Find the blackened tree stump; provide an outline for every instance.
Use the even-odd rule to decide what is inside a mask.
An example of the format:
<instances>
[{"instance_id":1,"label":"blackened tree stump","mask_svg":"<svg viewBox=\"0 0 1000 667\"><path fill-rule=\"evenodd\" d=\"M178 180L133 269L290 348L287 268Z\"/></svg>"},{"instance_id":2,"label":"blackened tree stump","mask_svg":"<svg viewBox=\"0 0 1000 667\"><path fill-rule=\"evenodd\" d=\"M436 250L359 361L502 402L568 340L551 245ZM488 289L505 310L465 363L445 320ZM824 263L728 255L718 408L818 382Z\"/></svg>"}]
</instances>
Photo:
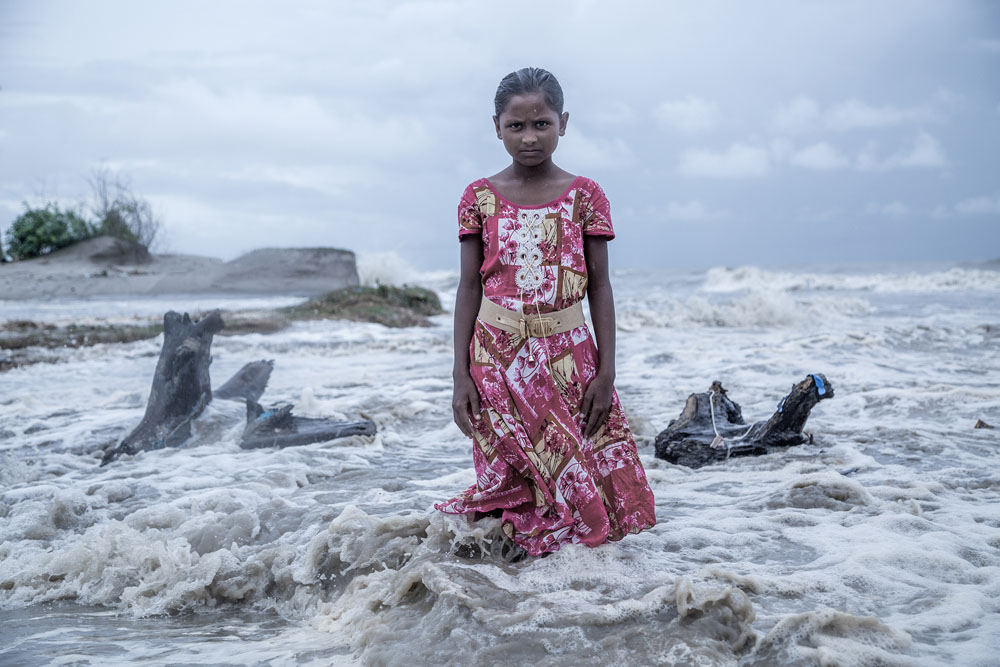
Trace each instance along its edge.
<instances>
[{"instance_id":1,"label":"blackened tree stump","mask_svg":"<svg viewBox=\"0 0 1000 667\"><path fill-rule=\"evenodd\" d=\"M145 414L141 422L121 443L105 452L100 465L105 465L125 454L132 455L144 451L183 446L191 436L191 424L213 399L209 369L213 336L225 327L220 313L217 309L196 323L189 316L170 311L164 317L164 341L156 368ZM264 392L273 368L273 361L263 360L248 363L214 393L219 399L242 400L247 403L247 425L240 443L242 449L297 446L355 435L373 435L377 428L371 420L341 421L318 418L293 417L291 405L265 411L257 402Z\"/></svg>"},{"instance_id":2,"label":"blackened tree stump","mask_svg":"<svg viewBox=\"0 0 1000 667\"><path fill-rule=\"evenodd\" d=\"M212 398L209 368L211 361L210 350L214 335L225 327L220 312L216 310L197 322L193 322L188 314L181 315L172 310L164 315L163 343L154 376L145 414L139 425L116 447L105 453L101 465L106 465L123 454L134 454L140 451L179 446L190 437L192 420L201 414Z\"/></svg>"},{"instance_id":3,"label":"blackened tree stump","mask_svg":"<svg viewBox=\"0 0 1000 667\"><path fill-rule=\"evenodd\" d=\"M834 396L833 388L823 374L812 374L794 386L769 419L748 426L744 420L740 406L729 398L720 381L715 381L707 392L691 394L678 418L674 420L655 439L655 455L670 462L695 468L738 456L766 454L773 448L798 445L811 440L811 436L802 432L811 411L818 402Z\"/></svg>"}]
</instances>

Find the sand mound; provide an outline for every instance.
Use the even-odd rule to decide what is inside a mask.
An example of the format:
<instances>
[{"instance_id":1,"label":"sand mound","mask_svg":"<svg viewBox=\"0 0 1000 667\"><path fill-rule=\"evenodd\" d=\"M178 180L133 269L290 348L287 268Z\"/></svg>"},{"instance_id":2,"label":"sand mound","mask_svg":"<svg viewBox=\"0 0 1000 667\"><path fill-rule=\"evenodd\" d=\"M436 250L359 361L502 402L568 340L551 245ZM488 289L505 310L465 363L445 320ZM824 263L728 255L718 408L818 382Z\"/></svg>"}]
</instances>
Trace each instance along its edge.
<instances>
[{"instance_id":1,"label":"sand mound","mask_svg":"<svg viewBox=\"0 0 1000 667\"><path fill-rule=\"evenodd\" d=\"M323 292L359 284L354 252L335 248L265 248L252 251L224 264L220 273L213 281L213 286L223 291L287 293L292 288L311 294Z\"/></svg>"},{"instance_id":2,"label":"sand mound","mask_svg":"<svg viewBox=\"0 0 1000 667\"><path fill-rule=\"evenodd\" d=\"M140 264L147 264L152 261L152 257L145 246L137 242L106 236L97 236L74 244L46 255L45 258L51 261L79 262L88 261L99 264L129 265Z\"/></svg>"},{"instance_id":3,"label":"sand mound","mask_svg":"<svg viewBox=\"0 0 1000 667\"><path fill-rule=\"evenodd\" d=\"M330 291L359 284L354 252L333 248L271 248L255 250L229 262L214 258L189 255L150 255L142 245L107 237L98 237L38 258L0 265L0 299L81 298L104 295L181 294L224 294L229 293L263 295L314 296Z\"/></svg>"},{"instance_id":4,"label":"sand mound","mask_svg":"<svg viewBox=\"0 0 1000 667\"><path fill-rule=\"evenodd\" d=\"M329 291L359 284L354 252L333 248L266 248L252 251L229 262L219 264L210 271L164 277L152 290L157 293L191 293L208 292L215 293L272 294L314 296Z\"/></svg>"}]
</instances>

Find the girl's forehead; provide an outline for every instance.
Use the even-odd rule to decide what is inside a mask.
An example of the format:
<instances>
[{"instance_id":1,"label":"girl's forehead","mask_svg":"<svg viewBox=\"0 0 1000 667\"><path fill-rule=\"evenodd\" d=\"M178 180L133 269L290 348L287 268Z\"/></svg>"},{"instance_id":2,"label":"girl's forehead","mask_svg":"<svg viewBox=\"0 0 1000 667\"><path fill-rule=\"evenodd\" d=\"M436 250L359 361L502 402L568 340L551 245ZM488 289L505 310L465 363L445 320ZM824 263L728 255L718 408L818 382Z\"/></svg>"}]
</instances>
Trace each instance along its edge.
<instances>
[{"instance_id":1,"label":"girl's forehead","mask_svg":"<svg viewBox=\"0 0 1000 667\"><path fill-rule=\"evenodd\" d=\"M547 105L543 93L539 91L518 94L510 97L501 114L520 115L558 115L557 112Z\"/></svg>"}]
</instances>

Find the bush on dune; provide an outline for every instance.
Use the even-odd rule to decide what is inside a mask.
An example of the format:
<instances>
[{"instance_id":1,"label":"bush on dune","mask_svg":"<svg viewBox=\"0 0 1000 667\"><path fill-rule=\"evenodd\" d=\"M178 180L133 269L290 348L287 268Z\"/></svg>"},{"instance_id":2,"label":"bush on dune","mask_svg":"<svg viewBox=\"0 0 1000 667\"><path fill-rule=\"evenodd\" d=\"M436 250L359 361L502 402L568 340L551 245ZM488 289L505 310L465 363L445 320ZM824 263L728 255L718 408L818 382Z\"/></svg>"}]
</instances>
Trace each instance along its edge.
<instances>
[{"instance_id":1,"label":"bush on dune","mask_svg":"<svg viewBox=\"0 0 1000 667\"><path fill-rule=\"evenodd\" d=\"M49 202L42 208L32 208L25 203L25 212L17 218L7 230L7 245L10 256L15 259L25 259L46 254L93 236L95 228L72 209L63 210L55 203Z\"/></svg>"},{"instance_id":2,"label":"bush on dune","mask_svg":"<svg viewBox=\"0 0 1000 667\"><path fill-rule=\"evenodd\" d=\"M160 219L155 215L149 202L133 192L127 179L104 168L94 172L89 180L92 194L91 210L96 220L94 226L97 234L139 242L148 248L152 247L156 241L161 225Z\"/></svg>"},{"instance_id":3,"label":"bush on dune","mask_svg":"<svg viewBox=\"0 0 1000 667\"><path fill-rule=\"evenodd\" d=\"M85 219L82 214L70 209L62 209L56 202L48 202L42 207L33 208L25 203L25 213L18 217L7 231L7 249L11 259L20 260L40 256L89 238L102 235L138 242L149 248L156 242L161 225L160 219L155 215L149 202L133 192L127 180L105 168L94 172L89 180L92 196L89 208L94 217L92 222ZM3 244L0 244L0 258L3 258Z\"/></svg>"}]
</instances>

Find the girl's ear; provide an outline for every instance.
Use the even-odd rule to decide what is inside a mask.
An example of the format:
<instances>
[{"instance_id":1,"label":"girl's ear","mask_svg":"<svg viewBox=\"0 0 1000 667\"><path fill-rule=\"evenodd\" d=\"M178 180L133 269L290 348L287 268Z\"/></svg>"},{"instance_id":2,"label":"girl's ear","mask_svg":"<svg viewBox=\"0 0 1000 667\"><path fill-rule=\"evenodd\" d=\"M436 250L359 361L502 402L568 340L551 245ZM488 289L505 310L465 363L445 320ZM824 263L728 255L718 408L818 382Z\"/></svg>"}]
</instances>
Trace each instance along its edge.
<instances>
[{"instance_id":1,"label":"girl's ear","mask_svg":"<svg viewBox=\"0 0 1000 667\"><path fill-rule=\"evenodd\" d=\"M564 136L566 129L569 117L569 112L563 112L560 117L559 132L559 136Z\"/></svg>"},{"instance_id":2,"label":"girl's ear","mask_svg":"<svg viewBox=\"0 0 1000 667\"><path fill-rule=\"evenodd\" d=\"M502 140L500 125L498 116L494 115L493 118L494 123L497 136L497 138Z\"/></svg>"}]
</instances>

